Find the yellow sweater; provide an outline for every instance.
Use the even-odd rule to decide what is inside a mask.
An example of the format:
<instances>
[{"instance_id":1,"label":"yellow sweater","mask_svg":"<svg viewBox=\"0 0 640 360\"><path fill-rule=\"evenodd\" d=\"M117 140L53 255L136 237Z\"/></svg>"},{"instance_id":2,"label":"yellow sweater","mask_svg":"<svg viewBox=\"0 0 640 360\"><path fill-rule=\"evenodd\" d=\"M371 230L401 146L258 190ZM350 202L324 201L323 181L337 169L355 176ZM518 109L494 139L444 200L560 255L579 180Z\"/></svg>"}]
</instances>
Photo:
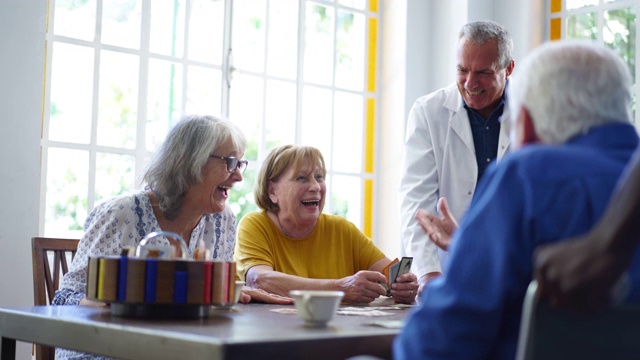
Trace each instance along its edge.
<instances>
[{"instance_id":1,"label":"yellow sweater","mask_svg":"<svg viewBox=\"0 0 640 360\"><path fill-rule=\"evenodd\" d=\"M361 270L367 270L377 261L386 256L356 226L341 216L321 214L313 232L305 238L297 239L288 238L280 231L267 215L266 211L249 213L242 219L238 227L237 238L234 255L234 259L237 263L239 277L245 281L247 270L256 265L268 265L276 271L307 278L326 279L337 279L352 275Z\"/></svg>"}]
</instances>

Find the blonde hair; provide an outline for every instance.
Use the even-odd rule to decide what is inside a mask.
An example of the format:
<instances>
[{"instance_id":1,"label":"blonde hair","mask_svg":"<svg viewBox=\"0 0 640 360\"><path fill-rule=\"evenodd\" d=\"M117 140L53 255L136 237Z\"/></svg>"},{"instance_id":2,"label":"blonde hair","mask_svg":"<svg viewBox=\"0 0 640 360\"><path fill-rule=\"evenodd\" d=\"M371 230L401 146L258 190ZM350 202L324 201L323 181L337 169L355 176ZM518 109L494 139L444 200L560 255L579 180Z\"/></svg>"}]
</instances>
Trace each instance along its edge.
<instances>
[{"instance_id":1,"label":"blonde hair","mask_svg":"<svg viewBox=\"0 0 640 360\"><path fill-rule=\"evenodd\" d=\"M269 196L269 181L277 182L283 174L288 170L290 166L294 166L294 174L298 173L306 161L312 164L319 164L322 170L323 176L326 176L326 168L323 156L320 151L316 148L308 146L288 145L284 145L274 149L269 153L256 177L254 188L254 193L255 201L259 208L264 210L273 211L279 209L278 205L272 202Z\"/></svg>"}]
</instances>

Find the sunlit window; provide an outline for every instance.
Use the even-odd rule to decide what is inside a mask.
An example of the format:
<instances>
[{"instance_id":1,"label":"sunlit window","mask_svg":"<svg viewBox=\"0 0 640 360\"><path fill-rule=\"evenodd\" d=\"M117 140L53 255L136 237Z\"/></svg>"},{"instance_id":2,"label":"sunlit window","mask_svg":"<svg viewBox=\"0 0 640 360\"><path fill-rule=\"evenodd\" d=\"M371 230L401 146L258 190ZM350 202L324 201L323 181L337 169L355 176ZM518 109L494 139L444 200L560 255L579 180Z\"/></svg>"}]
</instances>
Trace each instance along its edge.
<instances>
[{"instance_id":1,"label":"sunlit window","mask_svg":"<svg viewBox=\"0 0 640 360\"><path fill-rule=\"evenodd\" d=\"M101 201L140 188L140 172L147 158L163 139L171 122L184 113L207 113L228 118L243 129L249 140L245 157L250 163L242 182L234 187L228 203L239 218L256 209L252 192L256 172L269 151L280 144L295 143L319 147L328 163L326 212L343 215L371 235L371 207L373 192L377 89L377 44L379 24L378 0L180 0L166 1L144 0L50 0L47 39L46 101L42 141L42 178L41 233L54 237L80 237L87 213Z\"/></svg>"},{"instance_id":2,"label":"sunlit window","mask_svg":"<svg viewBox=\"0 0 640 360\"><path fill-rule=\"evenodd\" d=\"M635 89L633 104L633 109L636 127L640 130L640 115L636 109L636 100L638 96L638 88L636 84L636 39L638 19L636 15L640 0L549 0L549 40L576 39L590 39L611 48L617 52L627 64L632 75Z\"/></svg>"}]
</instances>

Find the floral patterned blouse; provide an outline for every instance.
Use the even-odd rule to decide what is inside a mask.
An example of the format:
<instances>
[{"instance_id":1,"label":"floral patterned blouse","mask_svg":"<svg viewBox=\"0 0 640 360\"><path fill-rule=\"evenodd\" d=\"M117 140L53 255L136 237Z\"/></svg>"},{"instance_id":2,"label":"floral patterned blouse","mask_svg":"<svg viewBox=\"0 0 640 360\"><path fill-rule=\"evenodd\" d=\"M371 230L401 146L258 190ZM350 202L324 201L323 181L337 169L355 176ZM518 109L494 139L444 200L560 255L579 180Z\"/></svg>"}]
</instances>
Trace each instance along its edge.
<instances>
[{"instance_id":1,"label":"floral patterned blouse","mask_svg":"<svg viewBox=\"0 0 640 360\"><path fill-rule=\"evenodd\" d=\"M109 200L95 207L87 218L84 227L85 234L79 243L77 253L54 298L52 305L77 305L85 295L86 291L88 256L119 255L124 246L136 246L147 234L161 230L152 208L149 198L144 190L134 194L117 197ZM203 239L207 248L211 250L214 260L223 260L232 261L236 234L236 219L228 205L222 213L204 215L192 232L188 248L188 257L193 258L198 240Z\"/></svg>"},{"instance_id":2,"label":"floral patterned blouse","mask_svg":"<svg viewBox=\"0 0 640 360\"><path fill-rule=\"evenodd\" d=\"M53 300L52 305L77 305L86 294L88 256L111 255L120 255L124 246L136 246L147 234L161 230L152 208L149 198L145 191L141 191L134 194L121 196L108 200L94 208L87 218L84 225L84 235L79 243L76 255ZM214 260L221 260L232 261L236 234L236 218L228 206L220 213L208 214L203 217L192 232L188 247L188 257L193 258L197 243L201 238L205 243L206 248L211 250ZM107 359L104 357L60 348L56 348L56 359Z\"/></svg>"}]
</instances>

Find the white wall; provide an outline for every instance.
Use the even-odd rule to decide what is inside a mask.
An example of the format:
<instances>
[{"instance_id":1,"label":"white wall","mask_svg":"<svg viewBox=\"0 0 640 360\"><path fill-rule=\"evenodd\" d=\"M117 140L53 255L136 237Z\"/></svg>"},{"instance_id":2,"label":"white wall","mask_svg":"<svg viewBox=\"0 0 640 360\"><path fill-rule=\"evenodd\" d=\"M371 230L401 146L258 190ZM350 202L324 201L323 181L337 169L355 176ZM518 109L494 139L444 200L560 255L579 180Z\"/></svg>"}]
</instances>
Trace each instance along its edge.
<instances>
[{"instance_id":1,"label":"white wall","mask_svg":"<svg viewBox=\"0 0 640 360\"><path fill-rule=\"evenodd\" d=\"M377 198L375 219L377 224L374 239L380 248L391 258L399 256L401 252L399 202L398 193L400 178L403 170L401 160L406 120L411 106L417 98L455 81L455 46L460 27L467 22L484 19L493 20L507 27L514 41L514 56L516 63L532 49L542 43L544 27L544 2L539 0L382 0L383 23L381 73L381 106L380 110L381 124L379 131L377 151L379 155L378 165L381 169L376 190Z\"/></svg>"},{"instance_id":2,"label":"white wall","mask_svg":"<svg viewBox=\"0 0 640 360\"><path fill-rule=\"evenodd\" d=\"M0 241L2 248L0 255L0 307L33 305L31 254L30 238L38 235L39 194L40 176L40 152L39 147L42 112L42 94L45 40L45 23L46 1L0 0L0 104L1 114L0 121ZM17 350L17 359L29 359L31 346L19 342Z\"/></svg>"}]
</instances>

